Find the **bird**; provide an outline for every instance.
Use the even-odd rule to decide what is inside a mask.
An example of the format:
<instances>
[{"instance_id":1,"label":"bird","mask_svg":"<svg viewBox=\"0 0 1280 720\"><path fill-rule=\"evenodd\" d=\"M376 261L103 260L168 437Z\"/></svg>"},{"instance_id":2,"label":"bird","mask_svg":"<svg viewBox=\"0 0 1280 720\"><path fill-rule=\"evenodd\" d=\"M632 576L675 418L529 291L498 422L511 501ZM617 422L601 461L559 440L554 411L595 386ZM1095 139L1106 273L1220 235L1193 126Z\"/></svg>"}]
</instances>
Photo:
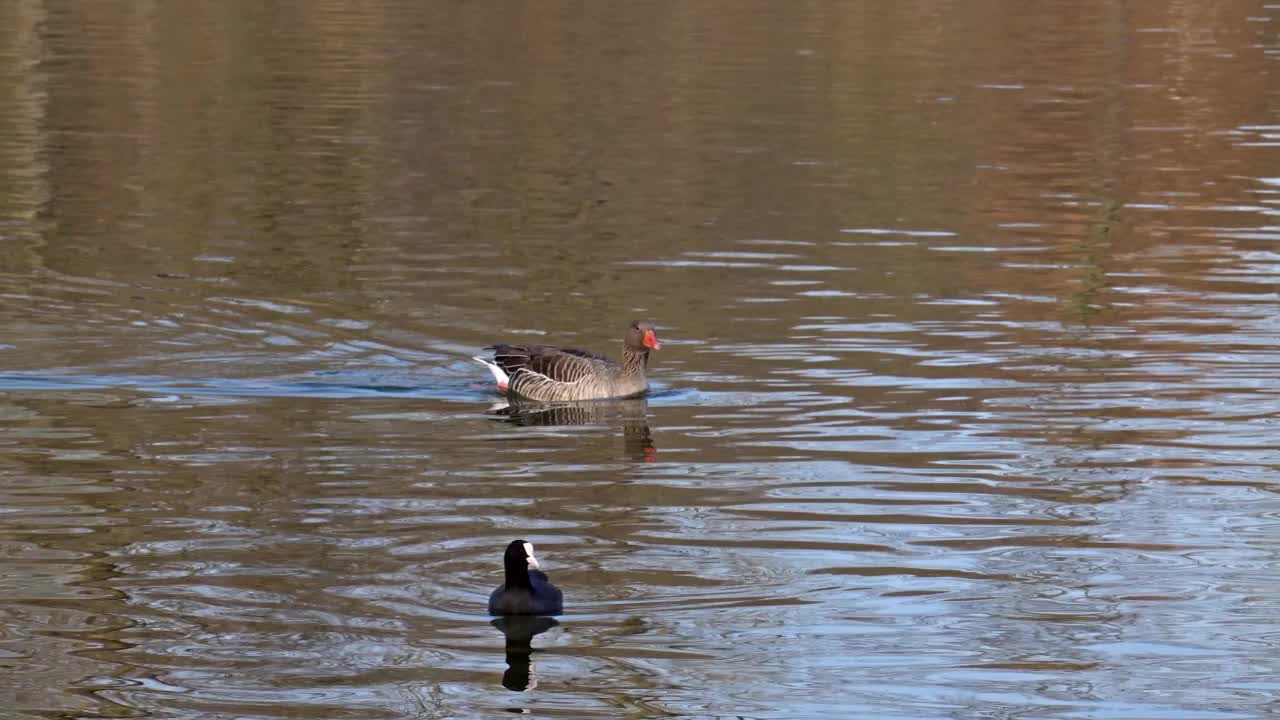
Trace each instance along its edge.
<instances>
[{"instance_id":1,"label":"bird","mask_svg":"<svg viewBox=\"0 0 1280 720\"><path fill-rule=\"evenodd\" d=\"M589 351L542 345L520 345L498 344L484 348L493 351L493 360L476 356L475 360L488 367L497 382L498 389L516 397L537 401L574 401L622 398L642 395L648 388L646 372L650 351L659 350L661 346L656 334L654 322L649 320L633 320L624 337L622 363Z\"/></svg>"},{"instance_id":2,"label":"bird","mask_svg":"<svg viewBox=\"0 0 1280 720\"><path fill-rule=\"evenodd\" d=\"M504 554L505 581L490 594L488 610L490 615L560 615L563 611L563 596L561 590L551 583L546 573L542 571L535 557L532 544L522 539L516 539L508 545Z\"/></svg>"}]
</instances>

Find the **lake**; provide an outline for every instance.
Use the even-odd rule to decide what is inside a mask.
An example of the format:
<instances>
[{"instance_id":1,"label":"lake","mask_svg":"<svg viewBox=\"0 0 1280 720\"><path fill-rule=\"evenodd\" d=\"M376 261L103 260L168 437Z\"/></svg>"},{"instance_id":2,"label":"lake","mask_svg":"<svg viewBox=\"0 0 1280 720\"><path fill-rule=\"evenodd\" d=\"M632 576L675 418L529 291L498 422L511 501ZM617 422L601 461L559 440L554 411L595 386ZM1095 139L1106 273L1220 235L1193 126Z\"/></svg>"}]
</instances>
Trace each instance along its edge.
<instances>
[{"instance_id":1,"label":"lake","mask_svg":"<svg viewBox=\"0 0 1280 720\"><path fill-rule=\"evenodd\" d=\"M11 0L0 7L0 684L8 718L494 718L513 712L548 718L1003 718L1227 720L1276 716L1280 661L1280 9L1274 0L1116 2L543 2ZM653 355L647 398L546 408L506 404L473 356L495 341L563 344L618 356L628 321L654 318L663 347ZM517 537L532 541L567 606L556 620L490 622L485 599L502 578L502 549Z\"/></svg>"}]
</instances>

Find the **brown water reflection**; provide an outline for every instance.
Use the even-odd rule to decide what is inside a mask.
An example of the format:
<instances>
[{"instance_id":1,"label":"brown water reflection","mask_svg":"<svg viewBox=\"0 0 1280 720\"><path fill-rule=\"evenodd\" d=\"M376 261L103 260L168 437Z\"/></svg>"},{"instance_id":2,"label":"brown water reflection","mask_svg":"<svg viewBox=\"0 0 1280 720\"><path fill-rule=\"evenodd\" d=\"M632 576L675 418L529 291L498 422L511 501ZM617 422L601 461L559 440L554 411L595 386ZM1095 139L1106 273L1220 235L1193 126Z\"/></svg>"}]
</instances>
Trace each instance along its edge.
<instances>
[{"instance_id":1,"label":"brown water reflection","mask_svg":"<svg viewBox=\"0 0 1280 720\"><path fill-rule=\"evenodd\" d=\"M15 1L0 6L0 436L0 668L12 715L26 717L485 717L514 708L557 717L1006 717L1245 718L1271 715L1276 686L1277 371L1280 252L1275 7L1261 2L785 4L283 2L264 4ZM511 334L613 352L619 321L641 314L659 319L664 337L647 400L577 406L505 406L487 391L475 350ZM506 542L519 535L536 541L569 609L554 628L495 628L483 612Z\"/></svg>"}]
</instances>

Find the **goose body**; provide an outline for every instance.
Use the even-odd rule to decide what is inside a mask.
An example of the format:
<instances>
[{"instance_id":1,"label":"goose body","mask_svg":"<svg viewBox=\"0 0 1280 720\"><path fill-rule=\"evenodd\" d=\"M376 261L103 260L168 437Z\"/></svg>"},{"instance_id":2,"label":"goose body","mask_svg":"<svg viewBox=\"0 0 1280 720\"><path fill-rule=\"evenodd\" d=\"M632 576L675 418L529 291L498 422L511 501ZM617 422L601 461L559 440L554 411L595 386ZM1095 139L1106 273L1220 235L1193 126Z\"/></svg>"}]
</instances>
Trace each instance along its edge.
<instances>
[{"instance_id":1,"label":"goose body","mask_svg":"<svg viewBox=\"0 0 1280 720\"><path fill-rule=\"evenodd\" d=\"M488 367L496 380L499 389L513 395L537 401L573 401L629 397L643 394L647 389L646 369L650 351L660 349L652 321L632 321L623 342L623 361L619 363L605 356L587 351L543 345L520 345L498 344L485 349L493 350L492 360L479 357L474 358Z\"/></svg>"},{"instance_id":2,"label":"goose body","mask_svg":"<svg viewBox=\"0 0 1280 720\"><path fill-rule=\"evenodd\" d=\"M551 583L534 556L532 544L522 540L514 540L508 546L504 555L505 582L491 593L488 607L490 615L557 615L563 613L563 598L561 590Z\"/></svg>"}]
</instances>

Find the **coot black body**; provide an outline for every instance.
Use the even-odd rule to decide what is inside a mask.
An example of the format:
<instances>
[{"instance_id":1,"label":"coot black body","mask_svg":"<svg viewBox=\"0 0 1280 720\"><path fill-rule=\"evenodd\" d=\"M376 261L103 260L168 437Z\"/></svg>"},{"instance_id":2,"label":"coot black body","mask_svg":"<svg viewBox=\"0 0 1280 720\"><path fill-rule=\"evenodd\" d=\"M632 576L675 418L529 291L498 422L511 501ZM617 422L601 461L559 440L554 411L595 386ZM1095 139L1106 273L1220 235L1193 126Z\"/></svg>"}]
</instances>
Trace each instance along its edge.
<instances>
[{"instance_id":1,"label":"coot black body","mask_svg":"<svg viewBox=\"0 0 1280 720\"><path fill-rule=\"evenodd\" d=\"M523 540L514 540L507 546L504 556L505 582L491 593L488 612L492 615L560 615L563 611L563 597L561 592L541 569L533 553L533 545Z\"/></svg>"}]
</instances>

